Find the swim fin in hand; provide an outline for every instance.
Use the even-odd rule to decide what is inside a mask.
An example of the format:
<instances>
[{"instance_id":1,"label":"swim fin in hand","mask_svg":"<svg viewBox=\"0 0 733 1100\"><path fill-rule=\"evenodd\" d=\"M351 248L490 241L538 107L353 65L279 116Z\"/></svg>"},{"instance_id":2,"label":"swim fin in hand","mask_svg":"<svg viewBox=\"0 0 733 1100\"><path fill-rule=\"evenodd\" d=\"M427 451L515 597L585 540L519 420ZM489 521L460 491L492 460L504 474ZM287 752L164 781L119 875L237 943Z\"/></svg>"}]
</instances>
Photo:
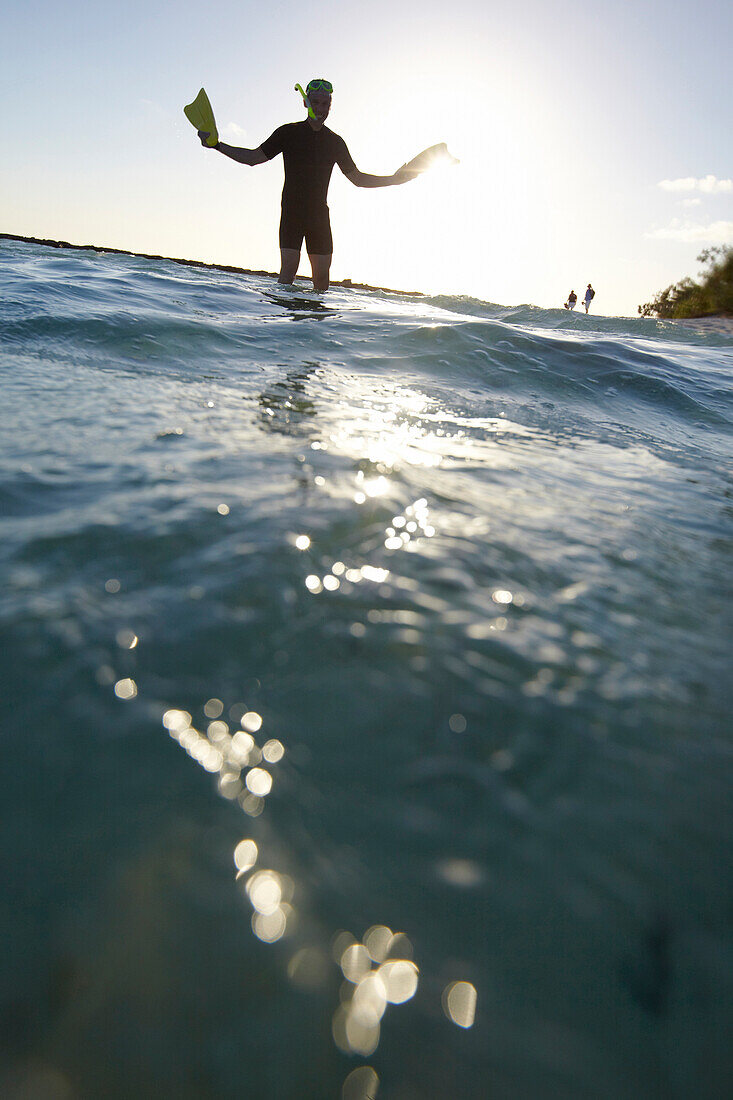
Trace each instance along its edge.
<instances>
[{"instance_id":1,"label":"swim fin in hand","mask_svg":"<svg viewBox=\"0 0 733 1100\"><path fill-rule=\"evenodd\" d=\"M209 135L205 142L211 147L217 144L219 140L213 111L205 89L202 87L193 102L184 107L184 112L187 118L197 130L205 132Z\"/></svg>"},{"instance_id":2,"label":"swim fin in hand","mask_svg":"<svg viewBox=\"0 0 733 1100\"><path fill-rule=\"evenodd\" d=\"M420 173L440 164L449 164L454 165L461 162L449 153L446 143L440 143L424 150L409 162L402 166L401 171Z\"/></svg>"}]
</instances>

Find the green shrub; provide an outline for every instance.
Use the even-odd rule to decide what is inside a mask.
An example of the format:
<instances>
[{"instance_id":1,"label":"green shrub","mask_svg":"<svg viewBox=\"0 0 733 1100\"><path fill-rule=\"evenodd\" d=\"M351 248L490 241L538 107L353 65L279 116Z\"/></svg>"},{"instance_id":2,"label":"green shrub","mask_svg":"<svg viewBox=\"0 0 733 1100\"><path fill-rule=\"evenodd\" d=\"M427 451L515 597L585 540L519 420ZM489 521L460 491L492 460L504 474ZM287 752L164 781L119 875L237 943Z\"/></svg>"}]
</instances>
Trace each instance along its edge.
<instances>
[{"instance_id":1,"label":"green shrub","mask_svg":"<svg viewBox=\"0 0 733 1100\"><path fill-rule=\"evenodd\" d=\"M716 314L733 315L733 245L705 249L697 258L705 269L699 283L688 277L658 293L653 301L638 306L640 316L666 318L688 318Z\"/></svg>"}]
</instances>

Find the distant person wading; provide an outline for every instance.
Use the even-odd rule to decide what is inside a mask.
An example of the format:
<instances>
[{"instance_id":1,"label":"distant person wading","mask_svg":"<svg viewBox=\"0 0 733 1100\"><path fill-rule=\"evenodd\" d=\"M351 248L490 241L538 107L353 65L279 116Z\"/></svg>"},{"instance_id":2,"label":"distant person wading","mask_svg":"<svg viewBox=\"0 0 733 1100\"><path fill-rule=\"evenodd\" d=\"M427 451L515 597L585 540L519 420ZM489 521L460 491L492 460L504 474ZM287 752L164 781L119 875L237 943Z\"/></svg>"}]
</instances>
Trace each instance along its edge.
<instances>
[{"instance_id":1,"label":"distant person wading","mask_svg":"<svg viewBox=\"0 0 733 1100\"><path fill-rule=\"evenodd\" d=\"M589 307L595 295L595 291L590 283L587 286L583 300L586 315L589 311ZM575 309L578 300L577 295L574 290L570 290L567 301L564 304L564 308L571 311Z\"/></svg>"},{"instance_id":2,"label":"distant person wading","mask_svg":"<svg viewBox=\"0 0 733 1100\"><path fill-rule=\"evenodd\" d=\"M591 302L595 296L595 292L590 283L589 283L586 290L583 303L585 307L586 314L588 313Z\"/></svg>"}]
</instances>

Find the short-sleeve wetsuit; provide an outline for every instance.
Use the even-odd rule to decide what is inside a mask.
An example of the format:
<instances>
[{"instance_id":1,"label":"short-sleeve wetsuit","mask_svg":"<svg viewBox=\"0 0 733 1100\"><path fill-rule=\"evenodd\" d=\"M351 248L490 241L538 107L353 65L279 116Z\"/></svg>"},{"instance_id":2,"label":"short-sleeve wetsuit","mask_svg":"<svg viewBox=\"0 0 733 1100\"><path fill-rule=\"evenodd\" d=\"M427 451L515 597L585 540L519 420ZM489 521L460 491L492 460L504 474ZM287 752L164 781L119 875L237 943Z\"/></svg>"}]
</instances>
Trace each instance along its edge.
<instances>
[{"instance_id":1,"label":"short-sleeve wetsuit","mask_svg":"<svg viewBox=\"0 0 733 1100\"><path fill-rule=\"evenodd\" d=\"M260 146L269 161L282 151L285 171L279 239L280 247L300 251L304 236L308 252L317 255L331 255L333 248L328 206L326 200L332 169L336 162L346 175L356 167L343 139L325 126L316 131L306 121L279 126Z\"/></svg>"}]
</instances>

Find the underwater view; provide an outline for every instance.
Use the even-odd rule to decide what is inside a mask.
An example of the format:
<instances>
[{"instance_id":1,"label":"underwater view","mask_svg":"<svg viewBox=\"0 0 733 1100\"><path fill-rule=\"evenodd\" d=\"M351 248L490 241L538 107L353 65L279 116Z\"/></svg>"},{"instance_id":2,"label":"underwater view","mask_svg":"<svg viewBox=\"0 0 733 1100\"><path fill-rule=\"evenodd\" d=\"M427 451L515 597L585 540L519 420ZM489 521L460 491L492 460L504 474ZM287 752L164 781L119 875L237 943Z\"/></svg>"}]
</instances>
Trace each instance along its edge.
<instances>
[{"instance_id":1,"label":"underwater view","mask_svg":"<svg viewBox=\"0 0 733 1100\"><path fill-rule=\"evenodd\" d=\"M2 803L4 825L0 1085L9 1100L126 1097L430 1100L640 1100L726 1097L733 1091L733 800L730 708L733 339L664 322L340 287L328 291L157 260L0 241L1 635L4 689Z\"/></svg>"}]
</instances>

